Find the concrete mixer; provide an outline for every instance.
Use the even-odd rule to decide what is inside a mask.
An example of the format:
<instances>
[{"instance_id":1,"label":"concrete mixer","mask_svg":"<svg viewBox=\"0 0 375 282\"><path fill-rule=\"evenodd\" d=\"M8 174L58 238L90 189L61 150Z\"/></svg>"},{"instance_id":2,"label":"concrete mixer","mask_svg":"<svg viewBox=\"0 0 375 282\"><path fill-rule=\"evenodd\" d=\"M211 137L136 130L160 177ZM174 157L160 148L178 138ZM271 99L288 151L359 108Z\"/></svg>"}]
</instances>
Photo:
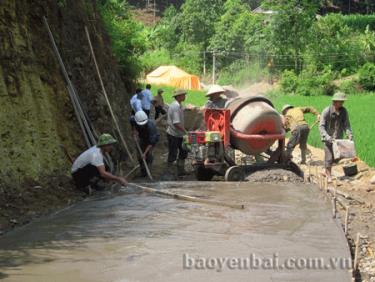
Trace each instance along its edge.
<instances>
[{"instance_id":1,"label":"concrete mixer","mask_svg":"<svg viewBox=\"0 0 375 282\"><path fill-rule=\"evenodd\" d=\"M226 109L206 109L204 113L206 131L189 131L187 143L193 157L193 165L197 179L203 181L208 181L212 179L214 175L223 175L226 181L244 181L245 175L258 170L274 168L280 168L290 170L302 176L302 172L296 164L286 160L283 153L285 145L285 133L280 115L275 109L272 103L267 98L260 96L245 98L239 98L234 100L228 105ZM261 158L266 161L242 165L237 165L234 156L229 152L234 152L233 148L248 156L253 156L253 160Z\"/></svg>"}]
</instances>

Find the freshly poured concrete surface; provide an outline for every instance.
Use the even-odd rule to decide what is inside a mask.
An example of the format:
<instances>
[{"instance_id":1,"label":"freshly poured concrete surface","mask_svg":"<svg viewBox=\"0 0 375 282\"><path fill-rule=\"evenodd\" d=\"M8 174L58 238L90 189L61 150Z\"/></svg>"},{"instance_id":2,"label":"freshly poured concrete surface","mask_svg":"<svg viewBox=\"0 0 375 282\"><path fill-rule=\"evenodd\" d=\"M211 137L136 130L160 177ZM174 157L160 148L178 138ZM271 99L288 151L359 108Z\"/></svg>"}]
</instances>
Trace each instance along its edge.
<instances>
[{"instance_id":1,"label":"freshly poured concrete surface","mask_svg":"<svg viewBox=\"0 0 375 282\"><path fill-rule=\"evenodd\" d=\"M214 270L183 269L183 254L196 258L248 258L252 253L259 257L270 258L277 253L281 265L285 258L323 258L329 263L330 258L350 258L349 250L343 233L336 221L332 219L330 207L323 199L315 187L289 184L278 185L262 185L247 183L222 183L180 182L159 184L159 188L210 199L245 204L247 209L243 210L179 201L174 199L155 197L147 194L127 193L111 197L105 197L83 202L72 208L19 229L0 238L0 277L7 281L174 281L319 281L350 281L351 276L348 269L318 270L303 269L299 270L235 269L223 268L221 272Z\"/></svg>"}]
</instances>

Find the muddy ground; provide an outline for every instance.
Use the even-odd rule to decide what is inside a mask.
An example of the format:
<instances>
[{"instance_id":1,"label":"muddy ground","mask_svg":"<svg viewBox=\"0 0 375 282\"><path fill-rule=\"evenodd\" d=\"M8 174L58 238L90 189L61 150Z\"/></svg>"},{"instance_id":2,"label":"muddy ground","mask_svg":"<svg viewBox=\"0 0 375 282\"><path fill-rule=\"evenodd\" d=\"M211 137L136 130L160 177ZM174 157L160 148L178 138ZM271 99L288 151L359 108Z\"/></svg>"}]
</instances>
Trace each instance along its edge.
<instances>
[{"instance_id":1,"label":"muddy ground","mask_svg":"<svg viewBox=\"0 0 375 282\"><path fill-rule=\"evenodd\" d=\"M83 199L86 195L81 192L76 190L70 177L66 176L60 176L56 177L49 177L37 182L34 180L26 180L22 187L14 187L11 189L6 189L0 185L0 235L12 229L17 226L23 225L28 223L37 217L43 216L72 204Z\"/></svg>"},{"instance_id":2,"label":"muddy ground","mask_svg":"<svg viewBox=\"0 0 375 282\"><path fill-rule=\"evenodd\" d=\"M341 220L344 227L346 207L349 207L348 232L347 236L354 256L356 236L360 232L359 265L359 270L356 281L375 281L375 262L374 251L375 227L373 223L375 219L374 205L375 201L375 186L370 184L370 178L375 174L374 170L359 160L357 162L359 173L354 177L345 177L342 168L342 163L334 166L334 174L337 180L337 190L347 197L343 197L337 194L337 215ZM62 176L58 177L50 177L40 182L30 181L25 184L26 190L15 189L13 194L0 193L0 233L16 226L27 223L35 217L55 211L81 200L88 196L75 190L74 186L69 176ZM254 182L282 183L289 182L302 184L303 180L290 172L281 170L256 172L248 176L248 180ZM167 142L164 129L165 121L159 123L161 139L154 153L154 163L152 169L152 173L155 179L159 180L167 171L165 163L167 155ZM308 165L300 165L305 173L305 181L310 181L319 184L321 177L324 153L321 149L310 147L311 155ZM144 182L145 178L139 177L139 170L128 177L130 181ZM195 180L189 160L186 167L192 173L182 180ZM120 166L123 176L133 167L128 164ZM298 147L294 153L294 161L298 163L300 157ZM333 196L322 189L322 193L329 197ZM335 184L329 184L329 189L334 189ZM215 180L223 180L219 176ZM195 125L190 125L192 129Z\"/></svg>"}]
</instances>

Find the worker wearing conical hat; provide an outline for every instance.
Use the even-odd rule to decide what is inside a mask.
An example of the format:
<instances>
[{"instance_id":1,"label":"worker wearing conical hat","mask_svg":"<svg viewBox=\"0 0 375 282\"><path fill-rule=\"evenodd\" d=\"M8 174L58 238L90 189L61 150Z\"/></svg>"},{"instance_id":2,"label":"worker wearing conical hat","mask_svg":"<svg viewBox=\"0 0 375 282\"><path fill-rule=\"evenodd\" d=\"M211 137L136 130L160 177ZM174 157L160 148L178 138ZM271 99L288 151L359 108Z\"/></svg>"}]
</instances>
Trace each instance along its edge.
<instances>
[{"instance_id":1,"label":"worker wearing conical hat","mask_svg":"<svg viewBox=\"0 0 375 282\"><path fill-rule=\"evenodd\" d=\"M177 160L177 175L180 176L186 175L185 166L185 160L188 156L188 152L183 146L183 138L188 132L185 127L184 116L184 109L182 103L186 100L187 91L182 89L174 90L173 96L175 101L170 104L168 109L167 116L167 120L168 126L166 131L168 140L168 150L169 148L167 165L169 170L173 170L173 163Z\"/></svg>"},{"instance_id":2,"label":"worker wearing conical hat","mask_svg":"<svg viewBox=\"0 0 375 282\"><path fill-rule=\"evenodd\" d=\"M226 107L227 99L223 98L222 95L225 91L226 90L222 87L218 85L212 85L206 95L206 98L207 96L209 100L206 103L204 107L207 109L221 109Z\"/></svg>"},{"instance_id":3,"label":"worker wearing conical hat","mask_svg":"<svg viewBox=\"0 0 375 282\"><path fill-rule=\"evenodd\" d=\"M98 183L101 179L109 181L114 181L126 187L127 183L125 178L118 176L116 176L107 171L106 170L104 162L104 154L109 153L113 150L113 144L118 142L109 134L104 134L100 135L97 145L90 148L81 154L73 163L71 171L73 179L78 189L83 191L88 192L93 188L98 190L103 188L98 185Z\"/></svg>"},{"instance_id":4,"label":"worker wearing conical hat","mask_svg":"<svg viewBox=\"0 0 375 282\"><path fill-rule=\"evenodd\" d=\"M341 92L334 93L332 100L332 104L324 109L322 113L322 119L321 117L319 128L322 142L324 143L325 159L325 173L329 182L332 182L332 178L331 173L334 160L333 151L333 144L335 139L342 139L345 132L349 140L353 140L353 134L350 123L349 119L349 115L347 111L343 106L344 103L347 99L345 94Z\"/></svg>"}]
</instances>

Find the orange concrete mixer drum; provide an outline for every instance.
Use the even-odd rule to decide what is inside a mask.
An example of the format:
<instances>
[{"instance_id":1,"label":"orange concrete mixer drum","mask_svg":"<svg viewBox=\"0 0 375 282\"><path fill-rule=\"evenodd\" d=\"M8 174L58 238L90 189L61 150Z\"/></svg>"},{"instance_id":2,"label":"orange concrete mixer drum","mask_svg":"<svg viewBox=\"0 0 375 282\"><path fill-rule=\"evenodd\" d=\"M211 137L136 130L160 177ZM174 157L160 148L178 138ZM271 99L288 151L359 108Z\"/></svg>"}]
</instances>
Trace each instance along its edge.
<instances>
[{"instance_id":1,"label":"orange concrete mixer drum","mask_svg":"<svg viewBox=\"0 0 375 282\"><path fill-rule=\"evenodd\" d=\"M232 101L227 107L231 113L231 123L230 142L233 147L248 155L258 154L266 151L278 140L283 140L285 137L285 133L280 115L275 109L272 103L267 98L260 96L253 96L255 97L244 98L240 98Z\"/></svg>"}]
</instances>

